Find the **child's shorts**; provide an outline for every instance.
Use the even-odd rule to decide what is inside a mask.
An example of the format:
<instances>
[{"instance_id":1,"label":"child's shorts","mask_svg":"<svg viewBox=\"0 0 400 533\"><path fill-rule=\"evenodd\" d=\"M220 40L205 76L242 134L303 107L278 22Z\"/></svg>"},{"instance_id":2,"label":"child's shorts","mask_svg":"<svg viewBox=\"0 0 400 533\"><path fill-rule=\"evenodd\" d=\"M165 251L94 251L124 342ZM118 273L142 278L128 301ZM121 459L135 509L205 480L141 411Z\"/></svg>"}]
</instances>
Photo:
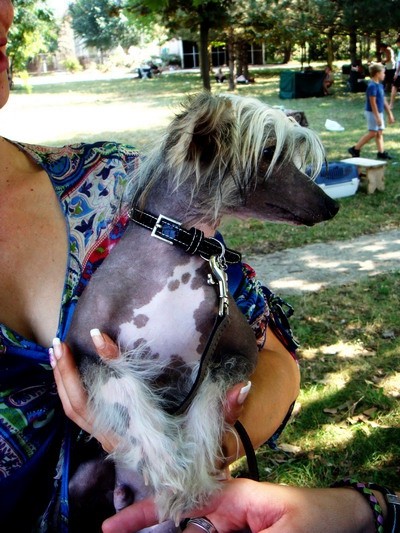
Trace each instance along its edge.
<instances>
[{"instance_id":1,"label":"child's shorts","mask_svg":"<svg viewBox=\"0 0 400 533\"><path fill-rule=\"evenodd\" d=\"M380 126L377 125L376 119L372 111L365 111L365 115L367 122L367 129L370 131L375 131L384 130L385 128L384 116L381 112L380 115L382 121L382 125Z\"/></svg>"}]
</instances>

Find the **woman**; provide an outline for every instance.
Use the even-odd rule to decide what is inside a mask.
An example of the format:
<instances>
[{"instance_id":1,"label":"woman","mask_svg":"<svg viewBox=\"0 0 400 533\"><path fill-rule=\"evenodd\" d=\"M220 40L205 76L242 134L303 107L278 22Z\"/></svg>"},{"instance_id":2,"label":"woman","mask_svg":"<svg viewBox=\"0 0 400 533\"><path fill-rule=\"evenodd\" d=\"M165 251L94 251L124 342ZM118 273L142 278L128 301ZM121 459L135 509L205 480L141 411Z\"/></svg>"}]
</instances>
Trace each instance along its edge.
<instances>
[{"instance_id":1,"label":"woman","mask_svg":"<svg viewBox=\"0 0 400 533\"><path fill-rule=\"evenodd\" d=\"M0 450L0 514L4 530L29 531L34 529L63 531L68 529L68 478L75 465L71 464L76 446L85 446L86 439L78 429L91 431L90 418L72 355L65 344L55 342L51 361L48 350L54 337L64 340L76 302L93 273L122 235L127 224L126 207L119 209L130 167L137 165L138 155L132 148L111 143L83 144L54 149L27 145L0 138L0 186L3 200L0 205L2 252L0 256L0 292L2 299L0 314ZM265 331L267 314L260 289L249 274L248 282L261 302L256 324L261 349L258 368L252 378L253 392L242 405L247 393L246 384L238 384L229 394L231 408L226 415L232 422L239 416L256 447L272 436L281 423L298 394L299 376L297 364L290 352L277 337L282 334L273 324ZM0 108L6 104L9 94L5 51L8 31L14 17L11 0L0 0ZM114 344L100 334L95 336L99 355L105 357L116 354ZM225 443L227 462L235 459L238 453L235 439L229 436ZM110 451L114 444L109 435L101 435L97 438L102 446ZM70 423L64 413L63 405L67 414L77 425ZM56 390L54 376L57 382L59 397Z\"/></svg>"}]
</instances>

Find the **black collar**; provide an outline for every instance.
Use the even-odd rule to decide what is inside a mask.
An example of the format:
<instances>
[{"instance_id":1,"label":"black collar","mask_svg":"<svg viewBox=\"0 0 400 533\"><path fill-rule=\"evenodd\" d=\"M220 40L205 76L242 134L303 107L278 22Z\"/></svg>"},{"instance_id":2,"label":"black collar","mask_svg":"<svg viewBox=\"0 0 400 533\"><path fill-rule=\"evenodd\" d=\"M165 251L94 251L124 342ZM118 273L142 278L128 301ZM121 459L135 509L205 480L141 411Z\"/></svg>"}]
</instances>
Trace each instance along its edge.
<instances>
[{"instance_id":1,"label":"black collar","mask_svg":"<svg viewBox=\"0 0 400 533\"><path fill-rule=\"evenodd\" d=\"M224 255L225 263L232 264L237 263L241 261L241 254L233 250L226 248L216 238L205 238L202 231L194 227L187 230L178 222L161 214L158 217L134 207L128 213L129 218L136 223L150 230L152 236L160 239L172 245L178 245L191 255L198 254L205 259L209 260L211 256L217 256Z\"/></svg>"}]
</instances>

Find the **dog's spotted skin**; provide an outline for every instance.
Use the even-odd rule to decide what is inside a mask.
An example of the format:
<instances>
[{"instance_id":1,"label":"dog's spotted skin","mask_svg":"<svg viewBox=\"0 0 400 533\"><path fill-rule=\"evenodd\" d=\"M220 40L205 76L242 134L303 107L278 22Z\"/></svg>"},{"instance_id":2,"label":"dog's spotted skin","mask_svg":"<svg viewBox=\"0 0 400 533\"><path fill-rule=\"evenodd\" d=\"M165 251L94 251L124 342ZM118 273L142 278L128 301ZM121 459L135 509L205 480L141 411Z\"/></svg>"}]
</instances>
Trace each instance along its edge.
<instances>
[{"instance_id":1,"label":"dog's spotted skin","mask_svg":"<svg viewBox=\"0 0 400 533\"><path fill-rule=\"evenodd\" d=\"M135 302L132 302L131 319L120 324L118 338L125 350L130 350L138 338L147 346L149 357L160 358L168 363L173 358L179 358L186 363L191 363L197 361L203 352L206 341L203 320L196 320L196 316L202 317L213 312L206 298L205 283L201 276L193 276L188 270L188 265L178 265L159 292L153 294L151 300L142 306L134 308ZM176 341L177 330L188 339L186 343L179 346ZM160 335L160 327L162 323L162 335ZM169 307L169 312L164 311Z\"/></svg>"},{"instance_id":2,"label":"dog's spotted skin","mask_svg":"<svg viewBox=\"0 0 400 533\"><path fill-rule=\"evenodd\" d=\"M115 508L120 509L132 501L154 494L161 517L177 521L184 511L205 503L216 486L217 463L221 458L221 440L224 429L223 402L229 387L248 378L255 367L257 352L254 335L230 296L231 324L221 335L210 368L187 411L175 418L164 410L181 405L195 377L197 365L213 327L218 307L218 298L214 287L207 284L209 265L198 256L189 256L179 249L151 237L147 229L131 223L121 240L93 276L78 303L67 340L80 359L80 369L89 394L97 431L102 433L113 430L122 437L114 456L116 468ZM294 123L281 112L253 99L230 95L214 96L206 92L191 100L171 124L161 145L146 157L132 183L131 202L140 209L179 220L186 228L202 226L213 234L224 215L309 225L333 218L339 207L303 172L310 159L316 174L324 159L322 145L313 132ZM122 355L115 361L101 362L94 350L89 331L97 327L119 343ZM165 533L175 530L169 521L150 530ZM71 494L78 498L83 484L71 481Z\"/></svg>"}]
</instances>

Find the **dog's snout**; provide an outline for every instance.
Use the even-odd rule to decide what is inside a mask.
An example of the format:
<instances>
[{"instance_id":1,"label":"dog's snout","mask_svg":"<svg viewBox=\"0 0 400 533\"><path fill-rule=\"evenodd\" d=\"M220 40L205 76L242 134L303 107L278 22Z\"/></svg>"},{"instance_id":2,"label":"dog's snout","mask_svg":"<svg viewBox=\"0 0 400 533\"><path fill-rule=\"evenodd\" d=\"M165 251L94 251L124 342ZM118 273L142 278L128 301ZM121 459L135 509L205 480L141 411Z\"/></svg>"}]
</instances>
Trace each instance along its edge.
<instances>
[{"instance_id":1,"label":"dog's snout","mask_svg":"<svg viewBox=\"0 0 400 533\"><path fill-rule=\"evenodd\" d=\"M340 204L336 201L328 197L329 201L327 207L327 211L329 215L328 219L335 217L338 212L340 208Z\"/></svg>"}]
</instances>

